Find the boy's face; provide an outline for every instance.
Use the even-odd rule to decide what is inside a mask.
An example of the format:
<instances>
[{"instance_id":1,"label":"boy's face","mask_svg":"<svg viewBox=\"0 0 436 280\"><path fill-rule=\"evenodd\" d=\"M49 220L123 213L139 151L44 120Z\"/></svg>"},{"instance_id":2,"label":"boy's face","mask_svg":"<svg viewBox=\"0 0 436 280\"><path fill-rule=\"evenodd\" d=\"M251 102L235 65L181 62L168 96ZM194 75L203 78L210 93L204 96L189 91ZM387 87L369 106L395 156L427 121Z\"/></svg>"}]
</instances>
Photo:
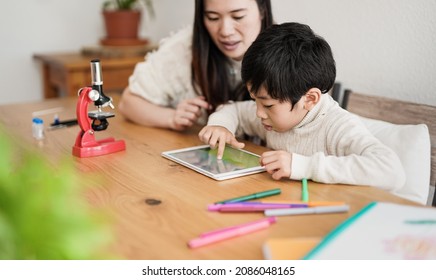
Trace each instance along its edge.
<instances>
[{"instance_id":1,"label":"boy's face","mask_svg":"<svg viewBox=\"0 0 436 280\"><path fill-rule=\"evenodd\" d=\"M264 87L261 87L256 95L250 93L250 96L255 100L257 108L256 115L260 118L265 129L268 131L285 132L295 127L304 118L308 111L304 107L305 95L292 108L291 103L287 101L281 102L279 100L271 98L267 92Z\"/></svg>"}]
</instances>

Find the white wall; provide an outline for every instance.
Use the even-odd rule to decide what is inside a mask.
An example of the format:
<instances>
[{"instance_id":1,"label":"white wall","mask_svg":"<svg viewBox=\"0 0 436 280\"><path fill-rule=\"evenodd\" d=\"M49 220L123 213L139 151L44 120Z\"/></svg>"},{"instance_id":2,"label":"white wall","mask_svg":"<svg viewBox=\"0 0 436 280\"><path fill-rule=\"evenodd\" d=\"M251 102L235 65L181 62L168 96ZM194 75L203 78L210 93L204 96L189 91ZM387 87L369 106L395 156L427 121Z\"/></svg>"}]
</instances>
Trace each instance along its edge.
<instances>
[{"instance_id":1,"label":"white wall","mask_svg":"<svg viewBox=\"0 0 436 280\"><path fill-rule=\"evenodd\" d=\"M96 45L104 35L104 25L101 13L101 7L103 0L27 0L23 1L3 1L0 10L0 104L39 100L43 99L41 65L31 57L35 53L41 53L79 51L83 46ZM166 35L173 29L177 29L192 22L194 2L189 0L176 1L166 0L155 0L156 19L152 21L145 19L142 25L141 36L149 36L152 40L157 40Z\"/></svg>"},{"instance_id":2,"label":"white wall","mask_svg":"<svg viewBox=\"0 0 436 280\"><path fill-rule=\"evenodd\" d=\"M409 1L404 0L272 0L275 18L278 23L286 21L296 21L308 24L331 44L337 64L337 79L342 85L358 91L426 104L436 105L436 1L432 0ZM40 65L31 58L34 53L77 51L83 46L95 45L104 35L103 23L100 11L102 0L27 0L27 1L4 1L0 10L0 34L1 38L0 51L0 104L39 100L43 98ZM141 35L147 36L156 41L165 36L170 32L192 22L194 1L188 0L155 0L156 20L144 20Z\"/></svg>"},{"instance_id":3,"label":"white wall","mask_svg":"<svg viewBox=\"0 0 436 280\"><path fill-rule=\"evenodd\" d=\"M287 21L295 21L305 23L309 25L329 42L333 50L337 66L337 79L344 86L360 92L377 95L382 95L403 100L432 105L436 105L436 1L430 0L411 1L405 0L272 0L275 18L278 22Z\"/></svg>"}]
</instances>

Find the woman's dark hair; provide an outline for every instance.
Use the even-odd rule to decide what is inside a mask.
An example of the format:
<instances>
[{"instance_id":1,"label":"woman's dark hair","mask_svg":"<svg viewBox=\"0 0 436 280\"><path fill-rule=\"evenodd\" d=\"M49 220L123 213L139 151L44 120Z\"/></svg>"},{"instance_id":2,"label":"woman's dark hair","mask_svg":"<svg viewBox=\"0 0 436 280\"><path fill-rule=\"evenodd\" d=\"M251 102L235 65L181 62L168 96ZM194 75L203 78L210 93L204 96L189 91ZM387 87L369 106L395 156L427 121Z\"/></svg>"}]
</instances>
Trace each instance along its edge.
<instances>
[{"instance_id":1,"label":"woman's dark hair","mask_svg":"<svg viewBox=\"0 0 436 280\"><path fill-rule=\"evenodd\" d=\"M245 87L242 83L233 90L230 83L228 74L228 59L218 48L212 40L204 24L204 0L195 0L195 10L193 32L192 55L192 83L195 90L199 95L204 95L206 99L212 106L211 113L215 110L217 106L232 100L244 99L244 95L248 97ZM261 31L273 24L273 19L270 0L255 0L257 4L262 17Z\"/></svg>"}]
</instances>

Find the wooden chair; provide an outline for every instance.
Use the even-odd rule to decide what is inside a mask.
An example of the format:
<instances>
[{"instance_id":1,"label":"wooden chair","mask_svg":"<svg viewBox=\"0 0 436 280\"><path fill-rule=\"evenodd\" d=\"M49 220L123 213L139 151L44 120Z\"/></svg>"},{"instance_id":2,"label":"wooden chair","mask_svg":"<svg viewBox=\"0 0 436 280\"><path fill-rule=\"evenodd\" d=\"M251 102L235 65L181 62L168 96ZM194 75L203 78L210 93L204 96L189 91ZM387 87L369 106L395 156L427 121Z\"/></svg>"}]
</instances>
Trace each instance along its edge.
<instances>
[{"instance_id":1,"label":"wooden chair","mask_svg":"<svg viewBox=\"0 0 436 280\"><path fill-rule=\"evenodd\" d=\"M331 95L333 99L339 103L340 105L340 99L341 83L337 82L335 82L331 90L329 91L329 95Z\"/></svg>"},{"instance_id":2,"label":"wooden chair","mask_svg":"<svg viewBox=\"0 0 436 280\"><path fill-rule=\"evenodd\" d=\"M349 89L346 89L343 96L342 107L347 110L363 117L379 120L396 124L426 124L429 130L431 147L431 163L430 194L433 193L433 197L430 196L429 202L432 206L436 206L436 194L434 191L436 183L436 107L434 106L424 105L408 102L387 98L356 93Z\"/></svg>"}]
</instances>

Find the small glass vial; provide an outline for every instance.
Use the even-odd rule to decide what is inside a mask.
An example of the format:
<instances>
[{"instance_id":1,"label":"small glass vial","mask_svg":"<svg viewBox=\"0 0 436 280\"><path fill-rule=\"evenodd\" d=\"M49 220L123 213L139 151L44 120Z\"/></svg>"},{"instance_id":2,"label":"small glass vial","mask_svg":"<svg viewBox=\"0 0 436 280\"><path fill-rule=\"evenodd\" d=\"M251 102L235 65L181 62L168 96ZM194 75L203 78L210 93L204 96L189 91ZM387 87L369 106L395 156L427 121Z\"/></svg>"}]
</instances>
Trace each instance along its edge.
<instances>
[{"instance_id":1,"label":"small glass vial","mask_svg":"<svg viewBox=\"0 0 436 280\"><path fill-rule=\"evenodd\" d=\"M40 140L44 139L44 123L42 119L38 118L33 118L32 123L32 133L34 138L38 140Z\"/></svg>"}]
</instances>

